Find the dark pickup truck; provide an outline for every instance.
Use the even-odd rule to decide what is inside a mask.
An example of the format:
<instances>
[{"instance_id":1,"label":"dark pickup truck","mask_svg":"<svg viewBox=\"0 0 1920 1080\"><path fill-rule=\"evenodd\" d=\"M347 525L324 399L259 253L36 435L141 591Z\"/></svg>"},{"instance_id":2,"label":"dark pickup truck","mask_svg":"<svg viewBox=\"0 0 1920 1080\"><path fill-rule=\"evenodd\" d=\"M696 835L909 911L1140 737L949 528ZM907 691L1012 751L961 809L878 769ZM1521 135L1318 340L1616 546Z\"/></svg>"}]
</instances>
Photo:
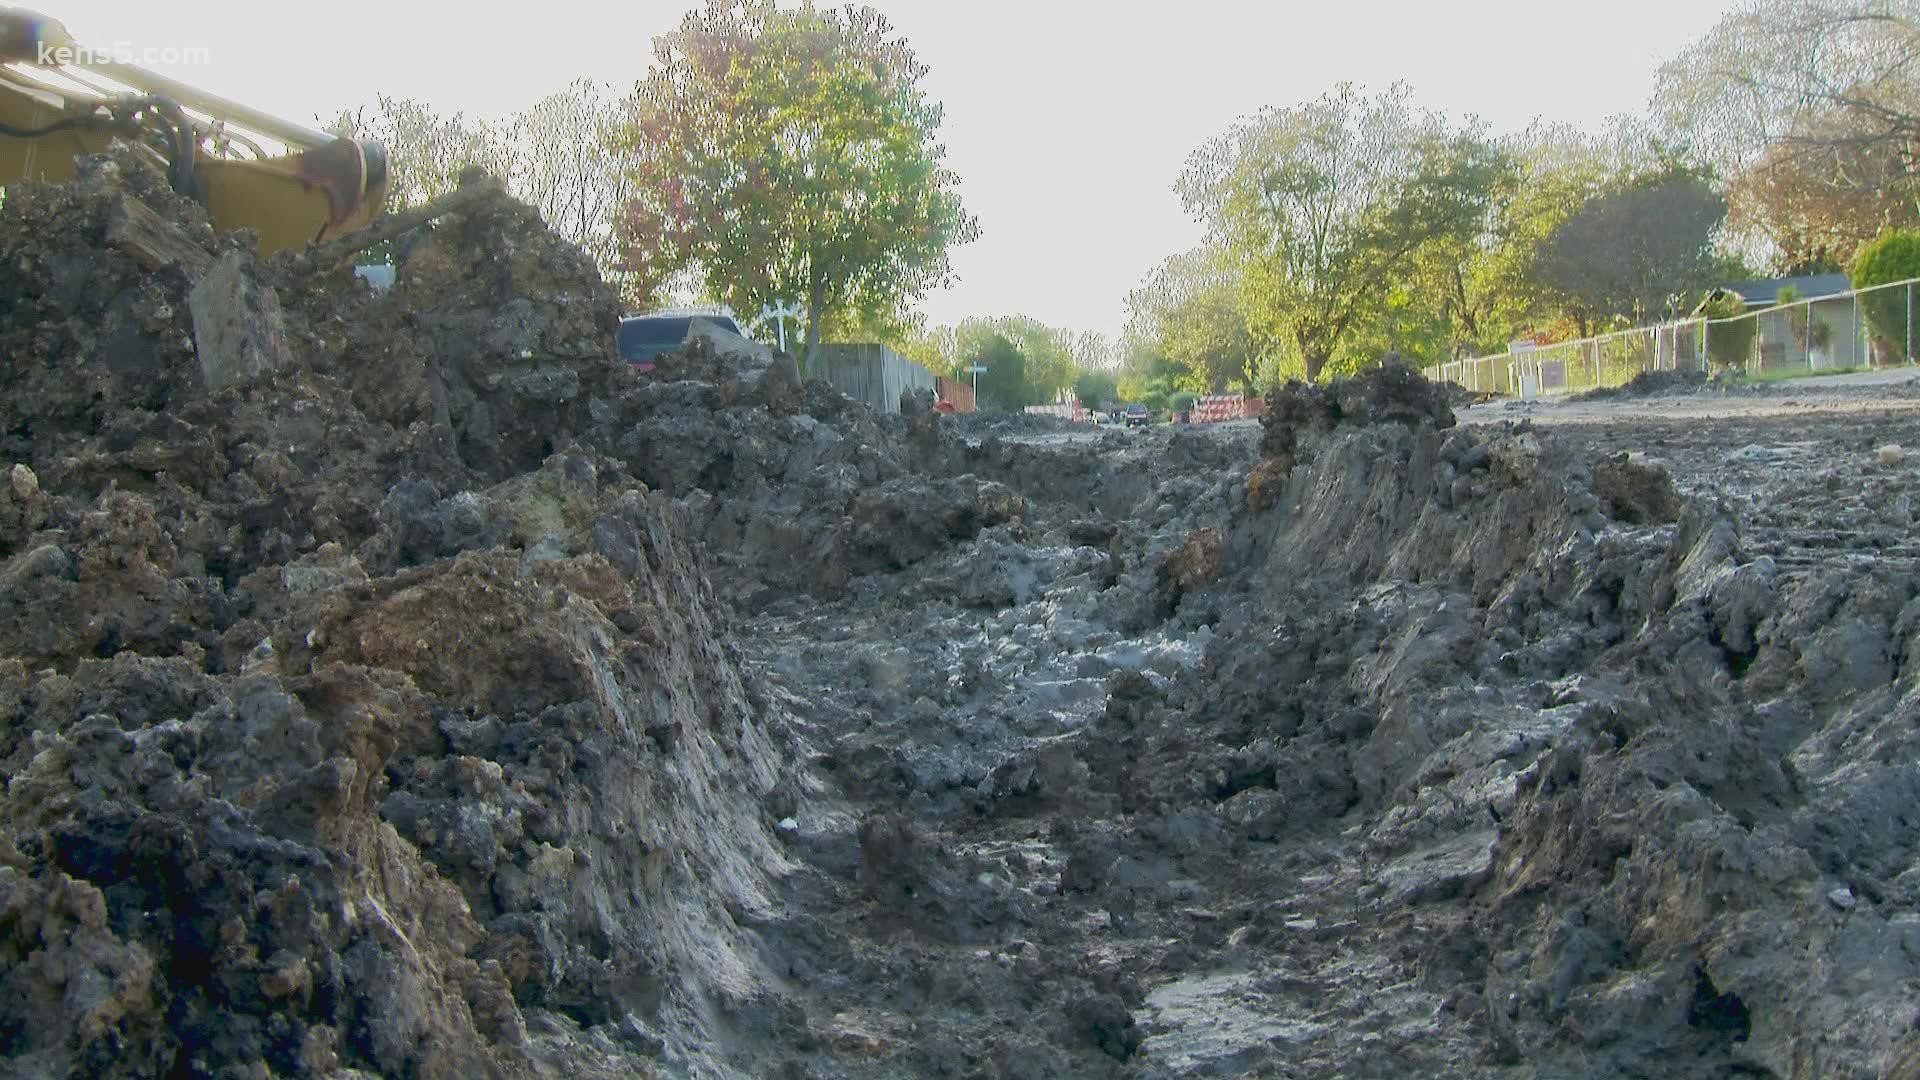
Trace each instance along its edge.
<instances>
[{"instance_id":1,"label":"dark pickup truck","mask_svg":"<svg viewBox=\"0 0 1920 1080\"><path fill-rule=\"evenodd\" d=\"M1152 416L1146 406L1139 404L1134 404L1126 407L1123 413L1124 422L1128 427L1149 426Z\"/></svg>"}]
</instances>

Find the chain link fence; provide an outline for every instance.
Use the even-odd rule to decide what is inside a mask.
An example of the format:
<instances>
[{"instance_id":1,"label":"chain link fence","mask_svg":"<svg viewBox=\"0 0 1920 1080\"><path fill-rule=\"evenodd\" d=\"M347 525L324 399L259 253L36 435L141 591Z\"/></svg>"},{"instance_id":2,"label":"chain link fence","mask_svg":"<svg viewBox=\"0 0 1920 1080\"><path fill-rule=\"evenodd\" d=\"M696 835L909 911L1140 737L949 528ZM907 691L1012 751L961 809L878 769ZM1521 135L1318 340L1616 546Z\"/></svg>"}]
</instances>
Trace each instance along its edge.
<instances>
[{"instance_id":1,"label":"chain link fence","mask_svg":"<svg viewBox=\"0 0 1920 1080\"><path fill-rule=\"evenodd\" d=\"M1712 371L1731 367L1757 379L1802 373L1836 372L1915 364L1915 316L1920 313L1920 278L1875 287L1801 299L1722 320L1697 317L1558 343L1515 342L1505 354L1457 360L1425 368L1428 379L1455 383L1473 392L1524 398L1574 393L1623 385L1642 373L1660 371Z\"/></svg>"}]
</instances>

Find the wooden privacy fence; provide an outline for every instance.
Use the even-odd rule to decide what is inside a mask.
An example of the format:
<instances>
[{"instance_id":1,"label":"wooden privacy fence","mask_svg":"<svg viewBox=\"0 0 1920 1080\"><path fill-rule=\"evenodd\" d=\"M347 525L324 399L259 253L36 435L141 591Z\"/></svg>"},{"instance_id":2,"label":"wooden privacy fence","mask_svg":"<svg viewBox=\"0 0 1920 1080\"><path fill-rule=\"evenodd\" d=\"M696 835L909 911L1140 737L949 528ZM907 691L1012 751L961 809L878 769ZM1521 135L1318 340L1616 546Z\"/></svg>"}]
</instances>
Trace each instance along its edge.
<instances>
[{"instance_id":1,"label":"wooden privacy fence","mask_svg":"<svg viewBox=\"0 0 1920 1080\"><path fill-rule=\"evenodd\" d=\"M969 383L936 376L936 390L938 402L952 407L942 411L964 412L968 413L976 411L976 401L973 389Z\"/></svg>"},{"instance_id":2,"label":"wooden privacy fence","mask_svg":"<svg viewBox=\"0 0 1920 1080\"><path fill-rule=\"evenodd\" d=\"M903 389L936 391L936 377L923 366L879 344L823 344L816 347L815 357L809 362L814 374L824 379L849 398L865 403L878 412L896 415L900 410L900 400Z\"/></svg>"}]
</instances>

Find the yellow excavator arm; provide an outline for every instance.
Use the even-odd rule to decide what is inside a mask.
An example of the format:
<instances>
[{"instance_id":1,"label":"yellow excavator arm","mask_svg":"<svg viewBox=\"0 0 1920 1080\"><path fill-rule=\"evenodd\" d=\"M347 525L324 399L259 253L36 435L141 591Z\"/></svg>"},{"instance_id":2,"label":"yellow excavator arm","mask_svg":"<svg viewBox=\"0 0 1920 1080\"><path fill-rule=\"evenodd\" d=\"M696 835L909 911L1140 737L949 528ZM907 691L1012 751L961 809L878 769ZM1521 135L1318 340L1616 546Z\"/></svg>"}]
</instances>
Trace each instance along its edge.
<instances>
[{"instance_id":1,"label":"yellow excavator arm","mask_svg":"<svg viewBox=\"0 0 1920 1080\"><path fill-rule=\"evenodd\" d=\"M175 189L200 201L217 229L250 228L257 234L260 255L300 247L368 225L385 210L388 174L384 148L375 142L349 139L295 124L107 56L77 43L59 22L36 12L0 5L0 186L24 177L59 183L73 178L77 158L104 151L115 138L144 147L169 176Z\"/></svg>"}]
</instances>

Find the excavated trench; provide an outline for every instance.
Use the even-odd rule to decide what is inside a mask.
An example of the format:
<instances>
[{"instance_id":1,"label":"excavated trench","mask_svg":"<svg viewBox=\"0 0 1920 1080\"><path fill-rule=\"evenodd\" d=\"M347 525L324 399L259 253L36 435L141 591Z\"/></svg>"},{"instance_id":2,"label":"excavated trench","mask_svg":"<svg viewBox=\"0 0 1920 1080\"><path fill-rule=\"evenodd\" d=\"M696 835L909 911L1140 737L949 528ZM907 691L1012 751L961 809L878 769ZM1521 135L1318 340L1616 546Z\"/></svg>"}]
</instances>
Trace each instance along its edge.
<instances>
[{"instance_id":1,"label":"excavated trench","mask_svg":"<svg viewBox=\"0 0 1920 1080\"><path fill-rule=\"evenodd\" d=\"M766 360L694 343L641 376L609 356L615 302L586 259L512 202L448 217L412 248L393 292L237 255L282 312L286 355L232 386L210 379L186 270L146 265L111 239L116 204L137 198L213 257L230 247L130 157L104 157L68 187L19 186L0 213L0 768L0 1052L19 1076L1665 1076L1882 1077L1910 1068L1920 951L1913 466L1887 444L1920 445L1910 387L1831 395L1824 408L1672 420L1621 399L1599 420L1545 410L1461 409L1405 368L1272 395L1267 424L1093 434L1030 418L879 416Z\"/></svg>"}]
</instances>

